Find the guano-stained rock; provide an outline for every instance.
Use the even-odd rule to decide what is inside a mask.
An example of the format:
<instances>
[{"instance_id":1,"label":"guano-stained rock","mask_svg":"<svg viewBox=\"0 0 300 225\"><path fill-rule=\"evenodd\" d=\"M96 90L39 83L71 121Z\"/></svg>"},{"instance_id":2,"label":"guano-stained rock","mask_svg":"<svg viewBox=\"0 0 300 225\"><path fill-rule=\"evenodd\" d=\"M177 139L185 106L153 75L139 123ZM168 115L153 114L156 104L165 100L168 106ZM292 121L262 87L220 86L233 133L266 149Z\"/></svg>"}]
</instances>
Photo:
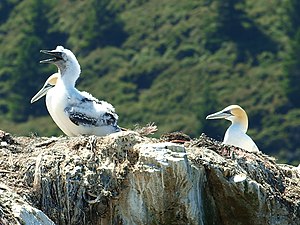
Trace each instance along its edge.
<instances>
[{"instance_id":1,"label":"guano-stained rock","mask_svg":"<svg viewBox=\"0 0 300 225\"><path fill-rule=\"evenodd\" d=\"M187 224L198 224L202 225L211 224L300 224L300 168L291 166L276 164L275 159L260 153L250 153L240 149L223 145L203 135L195 140L186 139L181 140L147 138L133 131L126 131L103 137L87 137L65 138L10 137L6 132L5 138L10 141L0 147L0 182L6 185L22 198L25 203L30 203L31 207L38 208L57 224ZM0 201L0 218L4 221L17 221L14 213L1 213L8 209L6 205L8 201Z\"/></svg>"}]
</instances>

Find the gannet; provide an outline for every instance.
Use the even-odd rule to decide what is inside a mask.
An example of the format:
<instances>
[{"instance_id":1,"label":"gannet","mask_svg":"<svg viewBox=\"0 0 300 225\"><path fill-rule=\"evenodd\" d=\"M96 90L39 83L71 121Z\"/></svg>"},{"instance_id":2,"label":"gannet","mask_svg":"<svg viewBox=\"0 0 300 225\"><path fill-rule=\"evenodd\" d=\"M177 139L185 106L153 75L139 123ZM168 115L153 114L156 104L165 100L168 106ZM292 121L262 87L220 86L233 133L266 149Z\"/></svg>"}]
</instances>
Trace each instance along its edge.
<instances>
[{"instance_id":1,"label":"gannet","mask_svg":"<svg viewBox=\"0 0 300 225\"><path fill-rule=\"evenodd\" d=\"M49 90L55 86L59 75L58 73L55 73L51 75L46 81L43 86L31 100L31 103L33 103L40 99L41 98L45 95L46 95Z\"/></svg>"},{"instance_id":2,"label":"gannet","mask_svg":"<svg viewBox=\"0 0 300 225\"><path fill-rule=\"evenodd\" d=\"M55 50L40 50L43 53L54 57L52 58L40 61L40 63L51 63L56 65L58 69L57 75L50 76L42 88L31 100L33 102L46 95L46 104L50 115L61 130L68 136L91 135L103 136L112 133L120 131L120 127L117 125L118 117L113 106L105 101L100 101L87 92L80 92L75 88L75 84L81 72L80 66L74 54L69 50L61 46L57 46ZM56 84L52 83L56 81Z\"/></svg>"},{"instance_id":3,"label":"gannet","mask_svg":"<svg viewBox=\"0 0 300 225\"><path fill-rule=\"evenodd\" d=\"M259 152L258 148L252 139L246 134L248 127L248 117L245 111L238 105L231 105L218 112L211 114L206 117L206 119L223 119L223 118L232 122L231 126L228 128L225 134L223 142L224 144L231 145L242 148L250 152Z\"/></svg>"},{"instance_id":4,"label":"gannet","mask_svg":"<svg viewBox=\"0 0 300 225\"><path fill-rule=\"evenodd\" d=\"M31 100L31 103L33 103L37 101L41 98L46 95L46 106L48 111L50 115L54 121L65 134L68 134L65 132L69 132L64 128L64 126L59 123L54 113L50 104L50 95L47 95L48 91L53 88L56 84L59 74L60 73L54 73L47 79L43 86Z\"/></svg>"}]
</instances>

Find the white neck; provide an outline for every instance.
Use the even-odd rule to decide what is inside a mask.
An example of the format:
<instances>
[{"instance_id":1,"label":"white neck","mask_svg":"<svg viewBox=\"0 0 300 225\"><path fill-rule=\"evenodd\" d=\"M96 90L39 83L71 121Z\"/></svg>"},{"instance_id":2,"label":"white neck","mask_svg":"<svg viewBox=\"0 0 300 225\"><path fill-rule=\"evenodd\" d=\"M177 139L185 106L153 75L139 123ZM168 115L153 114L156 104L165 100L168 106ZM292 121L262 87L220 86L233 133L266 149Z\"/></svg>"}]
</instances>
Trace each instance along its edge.
<instances>
[{"instance_id":1,"label":"white neck","mask_svg":"<svg viewBox=\"0 0 300 225\"><path fill-rule=\"evenodd\" d=\"M75 84L77 80L79 77L81 71L80 68L79 64L77 62L77 64L70 66L71 65L66 65L66 66L62 68L58 68L58 70L61 75L61 79L65 86L70 86L75 87Z\"/></svg>"},{"instance_id":2,"label":"white neck","mask_svg":"<svg viewBox=\"0 0 300 225\"><path fill-rule=\"evenodd\" d=\"M228 128L235 130L240 130L244 133L246 133L248 128L248 121L243 120L239 120L235 119L234 121L233 119L231 126Z\"/></svg>"}]
</instances>

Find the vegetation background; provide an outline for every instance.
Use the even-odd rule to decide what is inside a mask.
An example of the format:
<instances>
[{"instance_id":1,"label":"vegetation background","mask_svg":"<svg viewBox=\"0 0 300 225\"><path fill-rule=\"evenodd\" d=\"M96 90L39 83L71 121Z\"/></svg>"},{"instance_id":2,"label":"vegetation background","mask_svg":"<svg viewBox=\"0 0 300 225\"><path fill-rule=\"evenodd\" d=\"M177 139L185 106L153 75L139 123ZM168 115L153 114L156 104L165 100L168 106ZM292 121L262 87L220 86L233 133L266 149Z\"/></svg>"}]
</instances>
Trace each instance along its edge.
<instances>
[{"instance_id":1,"label":"vegetation background","mask_svg":"<svg viewBox=\"0 0 300 225\"><path fill-rule=\"evenodd\" d=\"M132 128L136 124L144 125L154 121L159 127L158 135L167 132L182 131L196 138L203 132L218 140L222 139L229 121L205 121L206 115L219 110L231 104L240 104L247 112L250 120L249 133L263 152L277 157L280 162L298 164L300 160L300 2L296 0L171 0L93 0L86 1L76 0L1 0L0 8L0 128L17 135L33 135L49 136L62 134L48 115L43 99L31 106L30 99L42 86L49 75L56 71L56 67L51 65L42 65L38 63L44 56L39 53L39 49L54 49L58 44L71 49L77 57L82 67L82 74L77 86L79 90L87 90L99 99L107 100L115 106L121 126Z\"/></svg>"}]
</instances>

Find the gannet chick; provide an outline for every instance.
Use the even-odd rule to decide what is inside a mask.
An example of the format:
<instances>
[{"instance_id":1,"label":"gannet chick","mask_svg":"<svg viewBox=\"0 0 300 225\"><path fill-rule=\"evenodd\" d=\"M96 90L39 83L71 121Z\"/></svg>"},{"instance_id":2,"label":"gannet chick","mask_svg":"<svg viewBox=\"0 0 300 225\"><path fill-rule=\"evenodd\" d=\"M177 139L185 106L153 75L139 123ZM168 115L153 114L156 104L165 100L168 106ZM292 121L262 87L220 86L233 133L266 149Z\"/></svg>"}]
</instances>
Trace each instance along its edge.
<instances>
[{"instance_id":1,"label":"gannet chick","mask_svg":"<svg viewBox=\"0 0 300 225\"><path fill-rule=\"evenodd\" d=\"M103 136L112 133L120 131L118 124L117 126L118 117L113 106L105 101L100 101L87 92L80 92L75 88L75 84L81 72L79 64L74 54L69 50L61 46L57 46L55 50L41 50L42 53L52 56L52 58L40 61L40 63L51 63L56 65L58 69L58 74L55 86L41 90L36 98L32 100L37 100L46 94L46 102L48 110L51 116L60 129L68 136L91 135Z\"/></svg>"},{"instance_id":2,"label":"gannet chick","mask_svg":"<svg viewBox=\"0 0 300 225\"><path fill-rule=\"evenodd\" d=\"M236 105L231 105L218 112L211 114L206 117L206 119L225 119L231 121L232 123L230 127L227 130L224 137L223 143L228 145L232 145L237 147L242 148L250 152L259 152L258 148L252 139L246 134L248 127L248 117L246 113L240 106Z\"/></svg>"}]
</instances>

